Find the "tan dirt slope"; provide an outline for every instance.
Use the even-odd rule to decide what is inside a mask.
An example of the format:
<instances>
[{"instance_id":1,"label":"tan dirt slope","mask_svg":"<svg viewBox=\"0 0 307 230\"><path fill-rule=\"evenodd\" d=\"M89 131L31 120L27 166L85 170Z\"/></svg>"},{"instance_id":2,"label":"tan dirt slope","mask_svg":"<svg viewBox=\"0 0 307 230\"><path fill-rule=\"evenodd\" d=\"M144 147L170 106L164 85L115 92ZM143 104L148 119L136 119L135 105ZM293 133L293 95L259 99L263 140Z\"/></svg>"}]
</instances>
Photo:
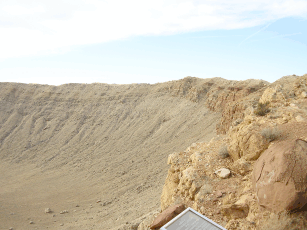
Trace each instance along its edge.
<instances>
[{"instance_id":1,"label":"tan dirt slope","mask_svg":"<svg viewBox=\"0 0 307 230\"><path fill-rule=\"evenodd\" d=\"M57 86L11 83L0 83L0 229L109 229L135 219L160 207L160 197L168 167L166 163L168 155L175 151L181 151L194 142L207 141L216 136L216 126L220 121L225 104L216 101L232 101L241 94L248 95L264 87L267 83L259 80L250 80L242 82L228 81L220 78L202 79L188 77L181 80L151 85L147 84L116 85L100 84L68 84ZM218 128L227 125L227 113ZM51 208L51 213L45 213L45 208Z\"/></svg>"}]
</instances>

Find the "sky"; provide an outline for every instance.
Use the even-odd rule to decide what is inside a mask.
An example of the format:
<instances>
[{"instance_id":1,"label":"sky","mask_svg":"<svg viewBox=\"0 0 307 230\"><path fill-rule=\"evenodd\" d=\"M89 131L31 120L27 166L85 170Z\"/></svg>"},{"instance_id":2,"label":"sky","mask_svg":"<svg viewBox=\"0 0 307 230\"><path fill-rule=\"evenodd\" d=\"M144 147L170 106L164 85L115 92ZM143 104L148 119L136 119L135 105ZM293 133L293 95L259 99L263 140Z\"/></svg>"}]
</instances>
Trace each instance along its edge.
<instances>
[{"instance_id":1,"label":"sky","mask_svg":"<svg viewBox=\"0 0 307 230\"><path fill-rule=\"evenodd\" d=\"M9 1L0 1L0 82L15 82L57 85L68 83L107 83L111 84L154 83L181 79L187 76L202 78L220 77L232 80L261 79L271 82L288 75L302 75L307 73L307 0L158 0L152 1L138 0L11 0Z\"/></svg>"}]
</instances>

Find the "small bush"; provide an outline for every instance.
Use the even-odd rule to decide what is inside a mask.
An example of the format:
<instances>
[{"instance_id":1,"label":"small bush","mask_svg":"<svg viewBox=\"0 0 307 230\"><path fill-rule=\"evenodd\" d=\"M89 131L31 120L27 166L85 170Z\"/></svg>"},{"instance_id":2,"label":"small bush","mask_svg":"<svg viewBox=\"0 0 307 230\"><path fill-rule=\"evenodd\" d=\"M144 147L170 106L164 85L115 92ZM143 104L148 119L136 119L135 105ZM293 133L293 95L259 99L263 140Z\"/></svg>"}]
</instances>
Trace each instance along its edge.
<instances>
[{"instance_id":1,"label":"small bush","mask_svg":"<svg viewBox=\"0 0 307 230\"><path fill-rule=\"evenodd\" d=\"M270 142L275 140L279 138L281 135L281 133L279 129L277 128L265 128L261 131L261 135L265 138Z\"/></svg>"},{"instance_id":2,"label":"small bush","mask_svg":"<svg viewBox=\"0 0 307 230\"><path fill-rule=\"evenodd\" d=\"M229 157L229 152L228 154L227 146L226 145L222 145L220 148L218 153L220 157L224 159L225 158Z\"/></svg>"},{"instance_id":3,"label":"small bush","mask_svg":"<svg viewBox=\"0 0 307 230\"><path fill-rule=\"evenodd\" d=\"M269 106L269 102L265 102L267 103L258 103L257 106L256 111L255 109L254 114L255 114L259 116L264 116L268 113L270 112Z\"/></svg>"}]
</instances>

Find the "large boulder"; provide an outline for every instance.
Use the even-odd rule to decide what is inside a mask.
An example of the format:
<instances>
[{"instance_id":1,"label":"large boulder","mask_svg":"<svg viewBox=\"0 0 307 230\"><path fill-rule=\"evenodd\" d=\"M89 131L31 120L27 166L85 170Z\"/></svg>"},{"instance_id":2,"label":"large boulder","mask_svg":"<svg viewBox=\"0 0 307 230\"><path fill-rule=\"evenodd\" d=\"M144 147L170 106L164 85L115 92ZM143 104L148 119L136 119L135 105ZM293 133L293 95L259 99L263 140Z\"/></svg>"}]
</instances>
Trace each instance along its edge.
<instances>
[{"instance_id":1,"label":"large boulder","mask_svg":"<svg viewBox=\"0 0 307 230\"><path fill-rule=\"evenodd\" d=\"M269 210L279 212L285 210L290 210L302 208L307 202L307 144L306 140L297 139L293 140L288 140L275 144L266 150L260 157L254 166L253 177L253 183L260 206L268 209Z\"/></svg>"},{"instance_id":2,"label":"large boulder","mask_svg":"<svg viewBox=\"0 0 307 230\"><path fill-rule=\"evenodd\" d=\"M150 229L154 229L162 227L164 225L174 218L176 216L182 212L185 208L184 204L177 204L179 205L175 205L168 208L158 215L150 226Z\"/></svg>"}]
</instances>

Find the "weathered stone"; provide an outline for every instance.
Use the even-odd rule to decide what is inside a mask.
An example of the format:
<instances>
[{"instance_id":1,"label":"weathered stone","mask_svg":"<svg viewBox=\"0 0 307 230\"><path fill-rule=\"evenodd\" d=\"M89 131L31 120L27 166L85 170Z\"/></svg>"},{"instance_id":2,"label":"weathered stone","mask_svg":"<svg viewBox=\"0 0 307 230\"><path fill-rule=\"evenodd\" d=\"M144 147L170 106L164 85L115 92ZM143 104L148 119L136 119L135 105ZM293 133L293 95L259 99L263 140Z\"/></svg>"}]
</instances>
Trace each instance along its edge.
<instances>
[{"instance_id":1,"label":"weathered stone","mask_svg":"<svg viewBox=\"0 0 307 230\"><path fill-rule=\"evenodd\" d=\"M183 197L185 197L192 200L194 199L196 194L202 186L204 183L204 178L201 177L200 174L199 170L198 170L191 166L186 169L182 171L182 175L181 175L179 184L178 185L178 189Z\"/></svg>"},{"instance_id":2,"label":"weathered stone","mask_svg":"<svg viewBox=\"0 0 307 230\"><path fill-rule=\"evenodd\" d=\"M243 176L247 174L251 171L252 171L252 166L251 162L247 161L243 158L242 158L238 160L234 162L235 163L231 166L231 170L237 173L238 173Z\"/></svg>"},{"instance_id":3,"label":"weathered stone","mask_svg":"<svg viewBox=\"0 0 307 230\"><path fill-rule=\"evenodd\" d=\"M63 214L68 213L68 210L64 210L59 212L61 213L59 214Z\"/></svg>"},{"instance_id":4,"label":"weathered stone","mask_svg":"<svg viewBox=\"0 0 307 230\"><path fill-rule=\"evenodd\" d=\"M150 226L150 229L160 228L176 216L182 212L185 208L184 204L177 204L179 205L175 205L168 208L158 215Z\"/></svg>"},{"instance_id":5,"label":"weathered stone","mask_svg":"<svg viewBox=\"0 0 307 230\"><path fill-rule=\"evenodd\" d=\"M299 122L305 122L306 120L300 115L299 115L295 117L296 121Z\"/></svg>"},{"instance_id":6,"label":"weathered stone","mask_svg":"<svg viewBox=\"0 0 307 230\"><path fill-rule=\"evenodd\" d=\"M219 198L223 196L223 193L221 191L217 191L216 194L215 194L217 198Z\"/></svg>"},{"instance_id":7,"label":"weathered stone","mask_svg":"<svg viewBox=\"0 0 307 230\"><path fill-rule=\"evenodd\" d=\"M229 136L228 151L232 159L237 160L243 157L246 161L254 160L258 159L262 152L268 147L269 143L261 134L260 132L262 128L261 125L256 122L252 116L247 116L242 123L230 130L229 129L228 136Z\"/></svg>"},{"instance_id":8,"label":"weathered stone","mask_svg":"<svg viewBox=\"0 0 307 230\"><path fill-rule=\"evenodd\" d=\"M263 104L268 102L269 103L278 101L283 100L285 100L285 97L281 91L282 87L279 85L275 86L277 87L271 88L267 88L264 92L259 101L260 103L264 103Z\"/></svg>"},{"instance_id":9,"label":"weathered stone","mask_svg":"<svg viewBox=\"0 0 307 230\"><path fill-rule=\"evenodd\" d=\"M51 213L52 212L50 208L45 208L45 213Z\"/></svg>"},{"instance_id":10,"label":"weathered stone","mask_svg":"<svg viewBox=\"0 0 307 230\"><path fill-rule=\"evenodd\" d=\"M178 187L179 181L178 173L172 170L172 169L168 169L168 174L166 178L165 183L163 187L161 198L161 209L163 210L167 207L173 203L172 197L175 195L175 189Z\"/></svg>"},{"instance_id":11,"label":"weathered stone","mask_svg":"<svg viewBox=\"0 0 307 230\"><path fill-rule=\"evenodd\" d=\"M201 188L200 188L198 192L195 196L195 201L199 202L197 203L201 203L205 202L205 197L206 195L211 193L212 191L212 185L207 182L208 183L203 184Z\"/></svg>"},{"instance_id":12,"label":"weathered stone","mask_svg":"<svg viewBox=\"0 0 307 230\"><path fill-rule=\"evenodd\" d=\"M194 166L201 163L201 160L202 162L205 155L204 153L194 152L196 153L193 153L190 157L191 160Z\"/></svg>"},{"instance_id":13,"label":"weathered stone","mask_svg":"<svg viewBox=\"0 0 307 230\"><path fill-rule=\"evenodd\" d=\"M252 178L259 204L263 207L269 209L267 210L276 211L291 210L303 207L307 202L307 142L297 138L296 140L286 141L276 144L272 146L264 152L255 164Z\"/></svg>"},{"instance_id":14,"label":"weathered stone","mask_svg":"<svg viewBox=\"0 0 307 230\"><path fill-rule=\"evenodd\" d=\"M230 219L237 219L246 218L248 214L249 210L249 206L246 204L228 204L230 205L226 205L222 206L221 210L222 214Z\"/></svg>"},{"instance_id":15,"label":"weathered stone","mask_svg":"<svg viewBox=\"0 0 307 230\"><path fill-rule=\"evenodd\" d=\"M178 163L176 161L178 158L178 153L173 153L169 155L168 158L167 164L171 164Z\"/></svg>"},{"instance_id":16,"label":"weathered stone","mask_svg":"<svg viewBox=\"0 0 307 230\"><path fill-rule=\"evenodd\" d=\"M229 169L225 168L221 168L221 169L215 171L215 174L220 177L220 178L225 179L229 177L231 173Z\"/></svg>"},{"instance_id":17,"label":"weathered stone","mask_svg":"<svg viewBox=\"0 0 307 230\"><path fill-rule=\"evenodd\" d=\"M245 218L248 216L249 210L249 203L252 199L253 198L249 195L244 195L240 197L240 199L233 204L225 205L222 208L222 214L230 219L238 219Z\"/></svg>"}]
</instances>

